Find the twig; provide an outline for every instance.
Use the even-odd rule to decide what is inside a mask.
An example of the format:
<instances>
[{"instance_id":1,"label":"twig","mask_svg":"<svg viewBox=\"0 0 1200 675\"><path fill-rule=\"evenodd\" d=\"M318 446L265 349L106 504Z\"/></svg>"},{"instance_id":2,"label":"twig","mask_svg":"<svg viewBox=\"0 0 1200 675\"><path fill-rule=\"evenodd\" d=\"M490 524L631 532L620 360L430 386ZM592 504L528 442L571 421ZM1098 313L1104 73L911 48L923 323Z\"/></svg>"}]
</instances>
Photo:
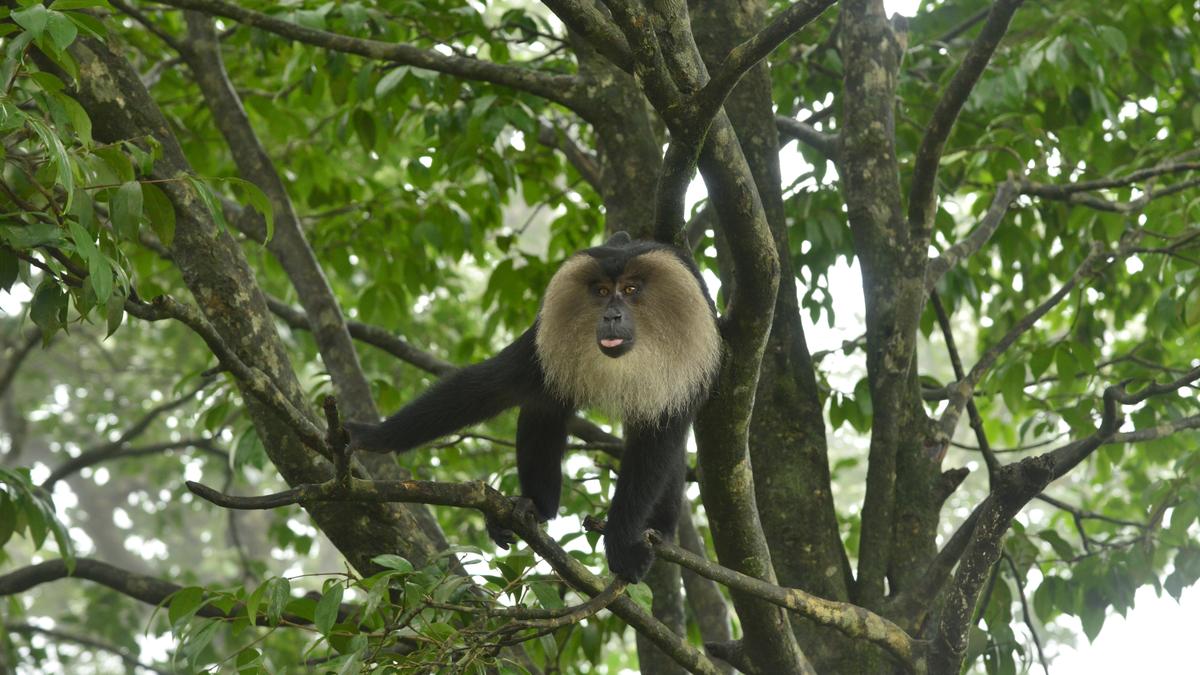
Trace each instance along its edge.
<instances>
[{"instance_id":1,"label":"twig","mask_svg":"<svg viewBox=\"0 0 1200 675\"><path fill-rule=\"evenodd\" d=\"M936 177L943 149L959 113L978 81L1007 30L1013 15L1024 0L997 0L992 6L985 24L969 49L960 66L947 85L930 118L915 157L908 201L908 225L920 236L927 236L933 221Z\"/></svg>"},{"instance_id":2,"label":"twig","mask_svg":"<svg viewBox=\"0 0 1200 675\"><path fill-rule=\"evenodd\" d=\"M930 302L935 311L939 325L943 335L956 379L961 382L965 377L965 372L955 342L949 318L937 292L934 290L930 292ZM966 403L970 424L974 432L988 471L989 485L994 484L996 471L1000 465L990 446L983 424L982 418L974 401L974 397L970 396ZM943 456L947 446L941 445L940 450ZM941 462L942 456L938 456L936 461Z\"/></svg>"},{"instance_id":3,"label":"twig","mask_svg":"<svg viewBox=\"0 0 1200 675\"><path fill-rule=\"evenodd\" d=\"M243 362L224 342L215 329L196 308L179 302L168 296L159 296L149 304L132 299L126 300L125 309L131 314L149 322L173 318L185 324L200 336L220 362L240 381L247 391L272 408L286 420L303 443L324 456L329 456L329 451L325 446L323 434L306 415L295 407L264 371Z\"/></svg>"},{"instance_id":4,"label":"twig","mask_svg":"<svg viewBox=\"0 0 1200 675\"><path fill-rule=\"evenodd\" d=\"M484 81L531 93L574 109L584 105L577 92L577 77L505 65L467 57L446 55L405 44L358 38L309 28L222 0L162 0L162 4L227 18L293 40L328 49L430 70L469 79Z\"/></svg>"},{"instance_id":5,"label":"twig","mask_svg":"<svg viewBox=\"0 0 1200 675\"><path fill-rule=\"evenodd\" d=\"M1025 586L1014 561L1007 552L1001 555L1008 565L1016 583L1023 613L1024 621L1029 629L1036 648L1038 658L1045 675L1049 675L1049 670L1042 644L1031 613L1025 591Z\"/></svg>"},{"instance_id":6,"label":"twig","mask_svg":"<svg viewBox=\"0 0 1200 675\"><path fill-rule=\"evenodd\" d=\"M57 629L49 629L25 623L6 623L3 628L11 634L41 635L56 641L75 643L83 647L110 653L118 657L132 673L136 668L163 675L170 675L170 671L141 662L124 648L91 637Z\"/></svg>"}]
</instances>

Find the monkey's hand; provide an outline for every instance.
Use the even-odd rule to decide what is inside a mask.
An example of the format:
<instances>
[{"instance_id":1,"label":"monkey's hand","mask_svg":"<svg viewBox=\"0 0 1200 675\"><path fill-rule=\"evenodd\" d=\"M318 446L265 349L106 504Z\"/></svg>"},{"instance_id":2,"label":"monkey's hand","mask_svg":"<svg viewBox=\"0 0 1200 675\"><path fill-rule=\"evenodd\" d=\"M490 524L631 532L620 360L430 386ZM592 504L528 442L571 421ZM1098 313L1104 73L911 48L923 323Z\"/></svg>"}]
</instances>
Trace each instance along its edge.
<instances>
[{"instance_id":1,"label":"monkey's hand","mask_svg":"<svg viewBox=\"0 0 1200 675\"><path fill-rule=\"evenodd\" d=\"M523 497L512 498L513 510L513 517L528 526L535 526L545 520L538 515L535 504L529 498ZM502 549L507 550L517 540L514 532L500 524L492 516L486 515L485 522L489 536L496 545Z\"/></svg>"},{"instance_id":2,"label":"monkey's hand","mask_svg":"<svg viewBox=\"0 0 1200 675\"><path fill-rule=\"evenodd\" d=\"M642 538L632 540L616 537L606 532L605 539L605 548L609 568L612 573L631 583L638 583L643 576L647 573L654 559L653 553L648 543Z\"/></svg>"}]
</instances>

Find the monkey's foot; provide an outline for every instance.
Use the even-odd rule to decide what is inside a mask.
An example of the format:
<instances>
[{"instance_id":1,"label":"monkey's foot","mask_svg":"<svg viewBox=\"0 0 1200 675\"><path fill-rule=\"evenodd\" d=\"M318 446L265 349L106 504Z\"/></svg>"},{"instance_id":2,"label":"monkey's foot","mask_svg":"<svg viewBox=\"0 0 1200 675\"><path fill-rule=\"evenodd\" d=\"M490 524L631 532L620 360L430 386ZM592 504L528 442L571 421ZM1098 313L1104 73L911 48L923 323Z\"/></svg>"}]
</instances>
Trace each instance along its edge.
<instances>
[{"instance_id":1,"label":"monkey's foot","mask_svg":"<svg viewBox=\"0 0 1200 675\"><path fill-rule=\"evenodd\" d=\"M612 538L606 534L605 541L606 555L610 572L631 583L638 583L643 576L647 573L654 559L653 553L649 545L643 540L628 541Z\"/></svg>"},{"instance_id":2,"label":"monkey's foot","mask_svg":"<svg viewBox=\"0 0 1200 675\"><path fill-rule=\"evenodd\" d=\"M538 523L543 522L532 500L525 497L517 497L512 499L513 508L512 517L528 527L536 527ZM516 540L516 534L496 521L492 516L485 516L486 525L489 536L498 547L507 550Z\"/></svg>"}]
</instances>

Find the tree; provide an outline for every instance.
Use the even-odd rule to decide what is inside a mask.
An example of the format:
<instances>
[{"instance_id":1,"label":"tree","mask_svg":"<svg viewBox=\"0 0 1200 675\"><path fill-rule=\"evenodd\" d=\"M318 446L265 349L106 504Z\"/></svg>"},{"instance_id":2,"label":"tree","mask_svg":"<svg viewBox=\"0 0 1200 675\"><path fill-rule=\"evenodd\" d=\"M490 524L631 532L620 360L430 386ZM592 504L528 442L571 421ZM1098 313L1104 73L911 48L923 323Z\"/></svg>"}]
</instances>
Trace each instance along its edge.
<instances>
[{"instance_id":1,"label":"tree","mask_svg":"<svg viewBox=\"0 0 1200 675\"><path fill-rule=\"evenodd\" d=\"M1126 612L1141 585L1178 595L1200 577L1198 455L1188 451L1200 422L1198 233L1200 17L1175 1L1034 3L963 0L921 3L912 21L886 15L882 1L548 0L544 3L295 2L23 0L1 8L0 286L25 305L5 323L0 539L13 570L1 575L8 664L145 662L154 656L133 638L143 628L173 634L172 668L201 668L544 672L638 665L645 672L1013 672L1041 659L1058 615L1075 615L1093 640L1109 611ZM548 532L514 512L510 416L404 458L347 454L339 419L377 419L457 365L487 355L534 319L539 292L562 257L620 229L689 247L718 284L725 357L717 388L695 424L694 482L674 543L649 532L659 559L644 587L607 582L593 514L602 516L620 456L620 430L577 418L564 517ZM828 352L809 349L812 326L844 317L851 291L832 282L849 261L862 279L862 336ZM484 519L512 528L524 543L505 553L485 544ZM780 156L793 140L808 169L784 186ZM707 196L691 209L685 196L698 171ZM57 557L37 553L52 533Z\"/></svg>"}]
</instances>

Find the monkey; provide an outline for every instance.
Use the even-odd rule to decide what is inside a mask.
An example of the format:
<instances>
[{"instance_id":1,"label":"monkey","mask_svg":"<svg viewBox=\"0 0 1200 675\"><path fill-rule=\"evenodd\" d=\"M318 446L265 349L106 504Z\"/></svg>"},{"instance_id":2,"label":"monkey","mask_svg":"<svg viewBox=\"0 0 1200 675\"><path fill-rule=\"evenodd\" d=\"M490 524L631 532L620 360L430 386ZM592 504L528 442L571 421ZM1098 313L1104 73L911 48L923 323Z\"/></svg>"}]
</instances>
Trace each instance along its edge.
<instances>
[{"instance_id":1,"label":"monkey","mask_svg":"<svg viewBox=\"0 0 1200 675\"><path fill-rule=\"evenodd\" d=\"M568 422L580 408L597 409L624 421L625 447L603 538L610 572L635 584L647 571L654 557L642 534L651 528L670 538L674 534L686 472L686 439L695 414L713 386L722 355L715 306L695 263L686 251L661 243L631 239L626 232L618 232L602 245L576 252L559 267L546 288L535 323L493 357L448 375L380 424L347 423L353 449L402 452L519 406L516 437L516 464L522 496L528 499L539 523L558 515ZM512 534L488 528L494 540L506 549Z\"/></svg>"}]
</instances>

